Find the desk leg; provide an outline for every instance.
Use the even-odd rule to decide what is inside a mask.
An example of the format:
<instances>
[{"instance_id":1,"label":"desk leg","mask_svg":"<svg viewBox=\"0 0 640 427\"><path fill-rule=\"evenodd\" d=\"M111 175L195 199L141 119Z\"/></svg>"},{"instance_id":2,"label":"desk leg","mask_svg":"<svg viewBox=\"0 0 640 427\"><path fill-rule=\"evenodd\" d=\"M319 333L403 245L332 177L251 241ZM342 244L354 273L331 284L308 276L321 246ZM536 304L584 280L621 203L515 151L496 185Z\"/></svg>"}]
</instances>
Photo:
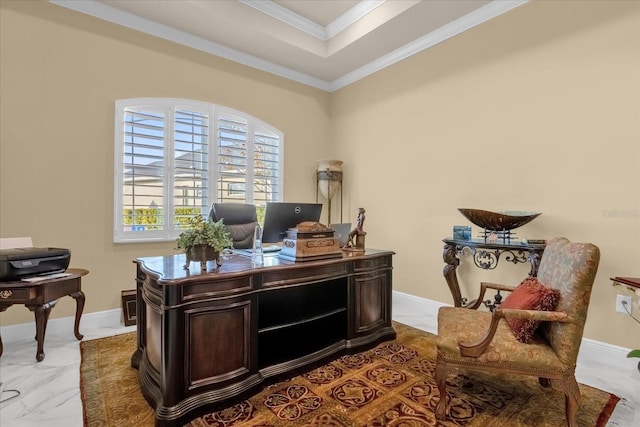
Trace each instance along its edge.
<instances>
[{"instance_id":1,"label":"desk leg","mask_svg":"<svg viewBox=\"0 0 640 427\"><path fill-rule=\"evenodd\" d=\"M443 253L443 257L445 264L443 271L444 276L448 285L453 298L454 306L461 307L463 302L457 277L456 273L456 269L459 265L460 261L456 256L456 250L455 245L445 244Z\"/></svg>"},{"instance_id":2,"label":"desk leg","mask_svg":"<svg viewBox=\"0 0 640 427\"><path fill-rule=\"evenodd\" d=\"M47 324L51 309L57 301L53 301L42 305L32 306L27 306L29 310L34 312L36 324L36 332L37 348L36 359L39 363L46 357L43 348L46 329Z\"/></svg>"},{"instance_id":3,"label":"desk leg","mask_svg":"<svg viewBox=\"0 0 640 427\"><path fill-rule=\"evenodd\" d=\"M81 291L73 293L69 295L76 300L76 311L74 329L74 333L77 340L83 340L83 335L79 333L79 327L81 316L82 315L85 301L85 294Z\"/></svg>"}]
</instances>

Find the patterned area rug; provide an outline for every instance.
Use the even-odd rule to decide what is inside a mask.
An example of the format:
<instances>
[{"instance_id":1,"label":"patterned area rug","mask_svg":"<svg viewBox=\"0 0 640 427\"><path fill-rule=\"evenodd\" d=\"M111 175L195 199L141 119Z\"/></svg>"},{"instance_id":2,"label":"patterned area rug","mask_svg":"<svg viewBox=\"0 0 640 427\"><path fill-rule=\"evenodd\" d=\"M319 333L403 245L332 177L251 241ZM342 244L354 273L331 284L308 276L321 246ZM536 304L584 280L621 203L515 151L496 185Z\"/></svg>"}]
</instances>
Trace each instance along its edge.
<instances>
[{"instance_id":1,"label":"patterned area rug","mask_svg":"<svg viewBox=\"0 0 640 427\"><path fill-rule=\"evenodd\" d=\"M384 343L369 351L345 356L297 377L268 386L251 398L238 404L193 420L187 425L192 427L345 426L466 426L473 427L502 426L566 426L564 411L564 397L561 393L541 388L536 379L462 372L447 379L450 403L447 421L439 423L435 420L434 411L439 395L433 376L435 365L434 335L394 322L398 335L396 340ZM81 342L81 392L85 426L153 426L153 411L142 396L138 384L137 370L130 367L130 358L136 346L135 332L117 336ZM579 426L604 426L620 398L592 387L580 385L582 398L578 414Z\"/></svg>"}]
</instances>

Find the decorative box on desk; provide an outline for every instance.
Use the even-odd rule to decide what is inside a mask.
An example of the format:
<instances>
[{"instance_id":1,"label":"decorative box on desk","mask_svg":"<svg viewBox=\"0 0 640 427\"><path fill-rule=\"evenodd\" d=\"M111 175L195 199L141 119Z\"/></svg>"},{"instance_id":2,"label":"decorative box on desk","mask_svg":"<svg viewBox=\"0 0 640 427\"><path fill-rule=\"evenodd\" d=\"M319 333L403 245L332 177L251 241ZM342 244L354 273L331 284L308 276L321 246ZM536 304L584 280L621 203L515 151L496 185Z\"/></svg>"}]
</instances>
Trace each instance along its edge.
<instances>
[{"instance_id":1,"label":"decorative box on desk","mask_svg":"<svg viewBox=\"0 0 640 427\"><path fill-rule=\"evenodd\" d=\"M334 230L322 224L315 222L300 222L296 228L292 228L287 231L287 236L283 241L283 246L279 254L280 258L293 261L306 261L331 258L338 258L342 257L342 252L340 248L339 241L334 235Z\"/></svg>"}]
</instances>

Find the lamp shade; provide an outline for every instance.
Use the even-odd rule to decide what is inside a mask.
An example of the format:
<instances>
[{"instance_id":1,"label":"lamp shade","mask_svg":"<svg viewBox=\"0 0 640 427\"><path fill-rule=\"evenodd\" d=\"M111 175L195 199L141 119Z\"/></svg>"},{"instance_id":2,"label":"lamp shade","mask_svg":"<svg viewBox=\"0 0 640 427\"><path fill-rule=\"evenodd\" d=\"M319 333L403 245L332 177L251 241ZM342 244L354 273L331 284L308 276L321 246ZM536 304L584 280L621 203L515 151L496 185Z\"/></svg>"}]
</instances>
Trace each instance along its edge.
<instances>
[{"instance_id":1,"label":"lamp shade","mask_svg":"<svg viewBox=\"0 0 640 427\"><path fill-rule=\"evenodd\" d=\"M319 160L316 171L318 184L318 188L323 197L330 201L334 197L336 192L342 183L342 175L343 177L342 166L343 162L339 160Z\"/></svg>"}]
</instances>

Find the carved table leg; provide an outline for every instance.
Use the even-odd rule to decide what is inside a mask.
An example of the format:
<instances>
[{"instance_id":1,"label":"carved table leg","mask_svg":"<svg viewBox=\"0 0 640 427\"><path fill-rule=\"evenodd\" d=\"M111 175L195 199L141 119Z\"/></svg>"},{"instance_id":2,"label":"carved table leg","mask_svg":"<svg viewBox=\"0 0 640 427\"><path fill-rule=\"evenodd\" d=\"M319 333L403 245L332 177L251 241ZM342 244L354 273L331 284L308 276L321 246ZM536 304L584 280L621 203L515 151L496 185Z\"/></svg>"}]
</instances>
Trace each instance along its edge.
<instances>
[{"instance_id":1,"label":"carved table leg","mask_svg":"<svg viewBox=\"0 0 640 427\"><path fill-rule=\"evenodd\" d=\"M85 296L82 291L78 291L69 295L74 298L76 302L76 311L74 329L74 334L78 341L83 339L83 335L79 333L79 327L81 316L82 315L85 301Z\"/></svg>"},{"instance_id":2,"label":"carved table leg","mask_svg":"<svg viewBox=\"0 0 640 427\"><path fill-rule=\"evenodd\" d=\"M528 260L531 265L531 269L529 273L529 277L537 277L538 268L540 263L541 257L545 249L537 250L530 249L528 253Z\"/></svg>"},{"instance_id":3,"label":"carved table leg","mask_svg":"<svg viewBox=\"0 0 640 427\"><path fill-rule=\"evenodd\" d=\"M443 270L443 274L446 280L453 298L454 304L457 307L461 307L463 302L456 273L456 269L459 265L460 261L456 256L456 250L455 245L445 244L443 254L443 258L446 265Z\"/></svg>"},{"instance_id":4,"label":"carved table leg","mask_svg":"<svg viewBox=\"0 0 640 427\"><path fill-rule=\"evenodd\" d=\"M1 304L0 305L0 312L2 312L12 305L13 305L12 303L6 304L7 303L3 303ZM0 357L3 353L3 345L2 340L0 335Z\"/></svg>"},{"instance_id":5,"label":"carved table leg","mask_svg":"<svg viewBox=\"0 0 640 427\"><path fill-rule=\"evenodd\" d=\"M43 349L44 345L44 340L46 329L47 324L51 308L55 305L56 301L52 301L52 302L41 305L35 306L27 306L29 310L34 311L35 315L36 327L36 332L37 348L36 359L39 363L45 358L45 354Z\"/></svg>"}]
</instances>

